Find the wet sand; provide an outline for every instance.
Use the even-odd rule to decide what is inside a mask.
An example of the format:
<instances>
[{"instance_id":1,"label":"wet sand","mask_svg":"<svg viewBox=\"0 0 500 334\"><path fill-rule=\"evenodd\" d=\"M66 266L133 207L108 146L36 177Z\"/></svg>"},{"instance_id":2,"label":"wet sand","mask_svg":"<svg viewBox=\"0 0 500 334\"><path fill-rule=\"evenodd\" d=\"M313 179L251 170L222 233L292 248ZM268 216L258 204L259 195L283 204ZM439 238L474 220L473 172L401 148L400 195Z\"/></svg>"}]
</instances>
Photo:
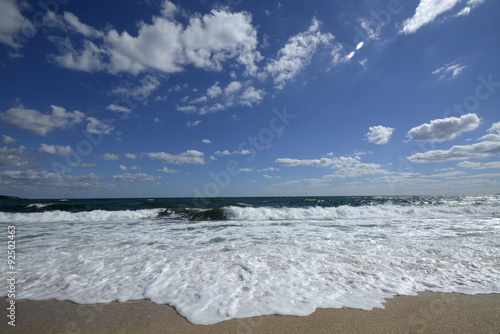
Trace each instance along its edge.
<instances>
[{"instance_id":1,"label":"wet sand","mask_svg":"<svg viewBox=\"0 0 500 334\"><path fill-rule=\"evenodd\" d=\"M290 316L264 316L242 319L235 319L212 325L202 326L190 324L171 307L164 305L158 305L146 300L85 305L75 304L67 301L47 300L36 301L16 300L15 328L8 324L7 309L9 304L5 298L1 310L0 333L195 333L375 333L500 333L500 294L466 295L451 293L439 293L423 292L415 296L397 296L386 301L384 309L374 309L367 311L347 308L335 309L318 309L311 315L302 317Z\"/></svg>"}]
</instances>

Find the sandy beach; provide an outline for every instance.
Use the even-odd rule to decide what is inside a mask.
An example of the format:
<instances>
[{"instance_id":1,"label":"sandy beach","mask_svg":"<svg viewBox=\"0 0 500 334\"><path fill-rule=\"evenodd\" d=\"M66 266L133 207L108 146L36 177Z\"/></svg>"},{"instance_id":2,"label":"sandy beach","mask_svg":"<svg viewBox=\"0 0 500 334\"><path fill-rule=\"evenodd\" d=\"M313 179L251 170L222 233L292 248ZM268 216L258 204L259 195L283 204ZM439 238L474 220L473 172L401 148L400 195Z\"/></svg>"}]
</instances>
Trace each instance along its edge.
<instances>
[{"instance_id":1,"label":"sandy beach","mask_svg":"<svg viewBox=\"0 0 500 334\"><path fill-rule=\"evenodd\" d=\"M466 295L451 293L441 293L423 292L415 296L397 296L386 301L384 309L374 309L367 311L346 308L338 309L318 309L313 314L304 317L286 316L265 316L242 319L235 319L212 325L205 326L193 325L177 314L174 309L166 305L158 305L145 300L86 305L80 305L65 301L49 300L34 301L24 300L16 301L16 327L8 326L7 308L2 306L0 329L2 333L491 333L500 334L500 294ZM6 299L3 305L8 306Z\"/></svg>"}]
</instances>

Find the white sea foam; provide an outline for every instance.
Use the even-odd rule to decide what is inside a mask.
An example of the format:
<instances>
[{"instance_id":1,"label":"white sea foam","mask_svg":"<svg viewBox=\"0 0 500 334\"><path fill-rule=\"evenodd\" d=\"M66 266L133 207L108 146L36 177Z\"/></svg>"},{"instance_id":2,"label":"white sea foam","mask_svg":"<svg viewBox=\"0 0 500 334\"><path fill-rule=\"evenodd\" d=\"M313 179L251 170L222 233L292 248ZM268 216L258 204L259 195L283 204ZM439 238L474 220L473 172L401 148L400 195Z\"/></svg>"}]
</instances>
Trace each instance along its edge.
<instances>
[{"instance_id":1,"label":"white sea foam","mask_svg":"<svg viewBox=\"0 0 500 334\"><path fill-rule=\"evenodd\" d=\"M402 206L390 205L326 208L275 208L229 207L225 208L229 221L208 221L164 220L156 218L159 210L120 211L110 212L96 211L77 213L52 212L52 217L41 213L28 213L11 216L16 222L18 257L18 298L39 299L57 298L82 303L89 303L143 299L174 306L179 313L195 324L211 324L229 319L269 314L307 315L317 308L346 306L363 309L382 307L383 300L397 294L411 295L424 290L469 293L500 293L500 214L494 203L477 207L445 203L441 205ZM4 279L0 286L2 293L8 290ZM58 224L51 224L49 218L57 219ZM0 242L4 243L5 236L0 236Z\"/></svg>"},{"instance_id":2,"label":"white sea foam","mask_svg":"<svg viewBox=\"0 0 500 334\"><path fill-rule=\"evenodd\" d=\"M141 210L131 210L113 211L99 210L75 212L62 211L58 210L44 212L26 213L22 213L0 212L0 223L16 223L21 222L32 223L43 222L48 223L71 222L96 222L115 221L119 222L124 221L142 219L151 219L157 217L161 209L145 209Z\"/></svg>"}]
</instances>

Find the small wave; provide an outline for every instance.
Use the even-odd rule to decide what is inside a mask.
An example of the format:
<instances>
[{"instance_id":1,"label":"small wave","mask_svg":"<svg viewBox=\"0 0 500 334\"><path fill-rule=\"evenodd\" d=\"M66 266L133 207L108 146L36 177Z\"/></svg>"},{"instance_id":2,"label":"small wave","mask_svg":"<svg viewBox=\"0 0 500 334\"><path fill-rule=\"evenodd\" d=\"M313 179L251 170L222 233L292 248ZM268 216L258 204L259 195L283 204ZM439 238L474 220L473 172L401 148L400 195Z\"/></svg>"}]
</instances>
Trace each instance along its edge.
<instances>
[{"instance_id":1,"label":"small wave","mask_svg":"<svg viewBox=\"0 0 500 334\"><path fill-rule=\"evenodd\" d=\"M225 210L221 208L217 208L215 209L187 209L174 211L169 209L160 212L157 216L160 218L186 219L192 221L221 221L227 219Z\"/></svg>"},{"instance_id":2,"label":"small wave","mask_svg":"<svg viewBox=\"0 0 500 334\"><path fill-rule=\"evenodd\" d=\"M115 222L158 218L157 217L161 209L145 209L141 210L132 210L114 211L96 210L85 212L70 212L57 210L53 211L26 213L18 213L0 212L0 222L7 222L11 223L26 222L30 223L47 222L51 223L64 222L104 222L117 221Z\"/></svg>"}]
</instances>

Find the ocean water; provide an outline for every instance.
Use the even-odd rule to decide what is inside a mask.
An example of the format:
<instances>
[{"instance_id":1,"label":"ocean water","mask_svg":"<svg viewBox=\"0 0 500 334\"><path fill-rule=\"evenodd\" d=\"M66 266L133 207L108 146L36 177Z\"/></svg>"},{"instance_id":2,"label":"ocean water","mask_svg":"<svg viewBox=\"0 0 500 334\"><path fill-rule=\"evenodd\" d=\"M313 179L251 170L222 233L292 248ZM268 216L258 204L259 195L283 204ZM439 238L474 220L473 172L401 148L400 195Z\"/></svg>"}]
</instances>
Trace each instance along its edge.
<instances>
[{"instance_id":1,"label":"ocean water","mask_svg":"<svg viewBox=\"0 0 500 334\"><path fill-rule=\"evenodd\" d=\"M352 307L365 310L383 306L384 299L399 295L413 295L420 291L458 292L467 294L500 293L500 196L414 196L410 197L288 197L266 198L37 200L0 200L0 244L7 247L8 226L14 225L16 232L16 299L38 299L53 298L81 303L99 303L143 299L172 306L189 321L195 324L211 324L230 319L272 314L291 315L308 315L318 308ZM0 296L7 296L7 279L1 279Z\"/></svg>"}]
</instances>

